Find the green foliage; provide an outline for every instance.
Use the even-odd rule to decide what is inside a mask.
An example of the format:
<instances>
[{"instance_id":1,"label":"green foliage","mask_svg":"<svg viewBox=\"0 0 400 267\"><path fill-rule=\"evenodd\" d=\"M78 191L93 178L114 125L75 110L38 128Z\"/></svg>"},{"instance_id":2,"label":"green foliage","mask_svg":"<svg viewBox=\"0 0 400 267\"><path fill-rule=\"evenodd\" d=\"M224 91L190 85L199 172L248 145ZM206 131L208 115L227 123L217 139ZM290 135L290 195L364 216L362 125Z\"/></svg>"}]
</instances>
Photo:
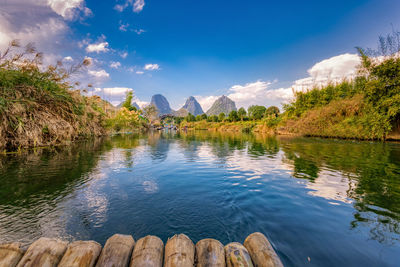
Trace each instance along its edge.
<instances>
[{"instance_id":1,"label":"green foliage","mask_svg":"<svg viewBox=\"0 0 400 267\"><path fill-rule=\"evenodd\" d=\"M246 110L242 107L240 109L239 107L238 114L239 117L242 121L243 119L246 115L247 114Z\"/></svg>"},{"instance_id":2,"label":"green foliage","mask_svg":"<svg viewBox=\"0 0 400 267\"><path fill-rule=\"evenodd\" d=\"M117 132L119 132L123 130L127 131L131 131L137 129L141 127L145 124L145 120L141 117L139 112L135 110L130 110L126 107L122 107L114 116L106 120L106 127L113 130Z\"/></svg>"},{"instance_id":3,"label":"green foliage","mask_svg":"<svg viewBox=\"0 0 400 267\"><path fill-rule=\"evenodd\" d=\"M224 121L226 117L225 112L224 114L223 112L218 115L218 120L222 122L223 121Z\"/></svg>"},{"instance_id":4,"label":"green foliage","mask_svg":"<svg viewBox=\"0 0 400 267\"><path fill-rule=\"evenodd\" d=\"M305 112L311 109L324 106L328 104L333 100L349 98L362 91L364 86L364 82L363 79L357 79L354 82L350 81L344 81L340 83L336 84L330 84L323 88L315 87L308 91L304 92L300 91L295 93L295 101L289 104L284 105L284 109L287 114L286 115L290 117L294 116L299 117Z\"/></svg>"},{"instance_id":5,"label":"green foliage","mask_svg":"<svg viewBox=\"0 0 400 267\"><path fill-rule=\"evenodd\" d=\"M253 105L248 108L248 114L250 118L254 120L258 120L262 119L266 111L266 107L263 106Z\"/></svg>"},{"instance_id":6,"label":"green foliage","mask_svg":"<svg viewBox=\"0 0 400 267\"><path fill-rule=\"evenodd\" d=\"M234 110L233 110L229 113L228 117L231 122L237 122L235 121L239 120L238 112Z\"/></svg>"},{"instance_id":7,"label":"green foliage","mask_svg":"<svg viewBox=\"0 0 400 267\"><path fill-rule=\"evenodd\" d=\"M203 120L207 120L207 115L208 114L204 113L202 114L201 115L201 119Z\"/></svg>"},{"instance_id":8,"label":"green foliage","mask_svg":"<svg viewBox=\"0 0 400 267\"><path fill-rule=\"evenodd\" d=\"M277 116L280 114L280 111L278 107L274 106L271 106L267 108L265 114L266 116L273 115L276 117Z\"/></svg>"},{"instance_id":9,"label":"green foliage","mask_svg":"<svg viewBox=\"0 0 400 267\"><path fill-rule=\"evenodd\" d=\"M148 105L143 109L144 115L145 118L150 121L151 124L157 117L158 113L158 112L157 108L153 105Z\"/></svg>"},{"instance_id":10,"label":"green foliage","mask_svg":"<svg viewBox=\"0 0 400 267\"><path fill-rule=\"evenodd\" d=\"M350 81L345 81L335 84L330 84L321 88L316 87L306 92L296 92L294 101L284 106L283 121L298 120L298 131L314 135L323 135L345 137L353 137L363 139L385 139L390 132L400 124L400 58L398 53L400 48L400 32L394 32L393 34L380 38L378 51L358 49L361 60L358 77ZM315 127L318 121L321 125L329 120L330 124L323 127ZM357 108L352 104L345 104L357 100Z\"/></svg>"},{"instance_id":11,"label":"green foliage","mask_svg":"<svg viewBox=\"0 0 400 267\"><path fill-rule=\"evenodd\" d=\"M73 90L78 83L70 84L68 80L70 75L90 64L90 60L86 59L79 64L74 65L67 69L63 67L61 61L56 65L42 66L42 53L37 52L31 44L21 47L16 41L12 41L10 45L4 52L0 52L0 117L2 121L0 128L0 147L12 150L21 147L41 146L59 144L84 136L104 134L103 122L105 113L99 106L101 102L100 98L82 96L79 90Z\"/></svg>"},{"instance_id":12,"label":"green foliage","mask_svg":"<svg viewBox=\"0 0 400 267\"><path fill-rule=\"evenodd\" d=\"M127 109L132 110L132 106L131 104L133 97L133 93L134 92L130 91L126 93L126 97L124 103L123 101L122 107L126 108Z\"/></svg>"},{"instance_id":13,"label":"green foliage","mask_svg":"<svg viewBox=\"0 0 400 267\"><path fill-rule=\"evenodd\" d=\"M196 121L196 117L190 113L185 117L185 120L188 122L192 122Z\"/></svg>"},{"instance_id":14,"label":"green foliage","mask_svg":"<svg viewBox=\"0 0 400 267\"><path fill-rule=\"evenodd\" d=\"M208 122L218 122L219 121L218 116L214 115L210 115L212 116L208 116L207 121Z\"/></svg>"}]
</instances>

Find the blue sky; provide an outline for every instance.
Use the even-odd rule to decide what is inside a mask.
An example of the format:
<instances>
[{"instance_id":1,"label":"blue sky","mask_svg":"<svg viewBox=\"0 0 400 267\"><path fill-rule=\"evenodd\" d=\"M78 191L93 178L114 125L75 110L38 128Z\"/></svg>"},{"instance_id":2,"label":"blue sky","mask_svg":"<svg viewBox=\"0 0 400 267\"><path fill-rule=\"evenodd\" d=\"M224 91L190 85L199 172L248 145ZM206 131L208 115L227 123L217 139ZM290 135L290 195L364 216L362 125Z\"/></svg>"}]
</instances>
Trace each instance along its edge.
<instances>
[{"instance_id":1,"label":"blue sky","mask_svg":"<svg viewBox=\"0 0 400 267\"><path fill-rule=\"evenodd\" d=\"M76 0L0 0L0 48L4 47L10 39L19 38L23 42L34 41L39 49L47 54L46 62L51 63L58 59L63 59L66 66L86 57L93 58L93 65L84 73L80 73L77 78L95 85L95 93L115 103L123 99L124 91L133 89L141 105L147 103L153 94L160 93L166 96L173 108L178 109L189 95L196 96L205 109L219 96L224 94L234 99L239 107L253 104L276 105L290 100L292 89L303 88L311 83L320 83L353 75L357 60L355 46L376 47L378 35L389 33L393 27L400 30L400 1L379 0L314 1L208 1L112 0L108 1Z\"/></svg>"}]
</instances>

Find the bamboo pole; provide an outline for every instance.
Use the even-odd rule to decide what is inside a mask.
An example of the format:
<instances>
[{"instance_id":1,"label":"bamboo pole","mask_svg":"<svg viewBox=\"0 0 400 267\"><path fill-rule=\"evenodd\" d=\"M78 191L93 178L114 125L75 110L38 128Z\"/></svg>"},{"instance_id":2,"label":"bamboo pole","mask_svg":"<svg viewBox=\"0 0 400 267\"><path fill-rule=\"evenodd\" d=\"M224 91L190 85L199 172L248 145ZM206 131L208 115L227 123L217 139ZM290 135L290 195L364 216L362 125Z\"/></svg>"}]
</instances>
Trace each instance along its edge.
<instances>
[{"instance_id":1,"label":"bamboo pole","mask_svg":"<svg viewBox=\"0 0 400 267\"><path fill-rule=\"evenodd\" d=\"M24 253L22 249L21 248L21 244L17 242L13 242L15 243L1 244L0 245L0 267L15 267L22 257Z\"/></svg>"},{"instance_id":2,"label":"bamboo pole","mask_svg":"<svg viewBox=\"0 0 400 267\"><path fill-rule=\"evenodd\" d=\"M199 241L196 245L196 267L225 267L225 254L223 245L220 241L213 239L204 239Z\"/></svg>"},{"instance_id":3,"label":"bamboo pole","mask_svg":"<svg viewBox=\"0 0 400 267\"><path fill-rule=\"evenodd\" d=\"M96 265L98 267L124 267L128 266L131 255L135 242L131 235L126 235L116 234L108 239L101 253L98 261Z\"/></svg>"},{"instance_id":4,"label":"bamboo pole","mask_svg":"<svg viewBox=\"0 0 400 267\"><path fill-rule=\"evenodd\" d=\"M257 232L252 234L247 237L244 243L245 248L247 249L251 257L255 267L283 267L283 265L273 248L267 239L262 233Z\"/></svg>"},{"instance_id":5,"label":"bamboo pole","mask_svg":"<svg viewBox=\"0 0 400 267\"><path fill-rule=\"evenodd\" d=\"M168 239L167 243L165 247L165 256L164 267L194 267L194 260L195 248L193 243L190 238L183 234L175 235L172 238Z\"/></svg>"},{"instance_id":6,"label":"bamboo pole","mask_svg":"<svg viewBox=\"0 0 400 267\"><path fill-rule=\"evenodd\" d=\"M130 267L140 267L144 266L149 267L162 267L164 249L164 245L161 239L155 236L149 235L138 240L136 244L132 255Z\"/></svg>"},{"instance_id":7,"label":"bamboo pole","mask_svg":"<svg viewBox=\"0 0 400 267\"><path fill-rule=\"evenodd\" d=\"M100 254L102 248L100 244L94 241L77 241L68 245L67 251L66 251L59 264L58 267L92 267L95 265L96 261Z\"/></svg>"},{"instance_id":8,"label":"bamboo pole","mask_svg":"<svg viewBox=\"0 0 400 267\"><path fill-rule=\"evenodd\" d=\"M254 267L250 256L246 248L241 244L237 242L233 242L228 244L225 246L226 266L229 267Z\"/></svg>"},{"instance_id":9,"label":"bamboo pole","mask_svg":"<svg viewBox=\"0 0 400 267\"><path fill-rule=\"evenodd\" d=\"M66 251L68 242L62 241L57 239L47 238L42 237L34 242L30 245L27 251L20 261L17 266L20 267L35 267L39 266L44 267L56 267L61 259L65 251Z\"/></svg>"}]
</instances>

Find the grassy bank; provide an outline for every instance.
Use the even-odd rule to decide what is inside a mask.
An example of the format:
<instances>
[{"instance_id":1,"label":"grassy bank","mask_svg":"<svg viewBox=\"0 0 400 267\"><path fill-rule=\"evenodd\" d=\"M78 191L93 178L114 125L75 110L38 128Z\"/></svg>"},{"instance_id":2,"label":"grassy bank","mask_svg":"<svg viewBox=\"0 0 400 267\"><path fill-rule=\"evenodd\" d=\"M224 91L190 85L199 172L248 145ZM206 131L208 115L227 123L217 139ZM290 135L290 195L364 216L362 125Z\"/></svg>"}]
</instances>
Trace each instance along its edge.
<instances>
[{"instance_id":1,"label":"grassy bank","mask_svg":"<svg viewBox=\"0 0 400 267\"><path fill-rule=\"evenodd\" d=\"M43 54L36 52L31 45L21 48L17 42L13 42L7 50L0 54L0 149L9 151L24 147L45 146L61 144L83 137L94 135L101 135L105 133L104 123L105 113L103 109L104 103L99 97L88 97L84 96L70 84L66 80L73 72L90 64L90 62L86 60L68 70L62 68L60 63L56 66L51 65L45 68L41 64Z\"/></svg>"}]
</instances>

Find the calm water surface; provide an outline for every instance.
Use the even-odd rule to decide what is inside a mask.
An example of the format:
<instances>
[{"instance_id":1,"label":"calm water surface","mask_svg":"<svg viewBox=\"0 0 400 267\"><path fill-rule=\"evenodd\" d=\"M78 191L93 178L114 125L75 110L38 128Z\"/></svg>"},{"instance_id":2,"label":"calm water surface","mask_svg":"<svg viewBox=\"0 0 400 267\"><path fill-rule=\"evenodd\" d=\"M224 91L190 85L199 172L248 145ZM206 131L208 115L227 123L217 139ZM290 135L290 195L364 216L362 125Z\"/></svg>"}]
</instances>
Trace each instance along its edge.
<instances>
[{"instance_id":1,"label":"calm water surface","mask_svg":"<svg viewBox=\"0 0 400 267\"><path fill-rule=\"evenodd\" d=\"M68 147L0 157L0 242L18 240L27 245L40 236L60 237L68 240L93 239L103 244L114 233L132 234L135 239L151 234L159 236L164 240L176 233L186 233L194 242L212 236L225 244L232 241L243 242L247 235L256 231L262 232L268 237L285 265L290 266L400 266L400 144L307 139L297 139L239 134L234 135L202 132L184 134L162 133L120 136L76 144Z\"/></svg>"}]
</instances>

